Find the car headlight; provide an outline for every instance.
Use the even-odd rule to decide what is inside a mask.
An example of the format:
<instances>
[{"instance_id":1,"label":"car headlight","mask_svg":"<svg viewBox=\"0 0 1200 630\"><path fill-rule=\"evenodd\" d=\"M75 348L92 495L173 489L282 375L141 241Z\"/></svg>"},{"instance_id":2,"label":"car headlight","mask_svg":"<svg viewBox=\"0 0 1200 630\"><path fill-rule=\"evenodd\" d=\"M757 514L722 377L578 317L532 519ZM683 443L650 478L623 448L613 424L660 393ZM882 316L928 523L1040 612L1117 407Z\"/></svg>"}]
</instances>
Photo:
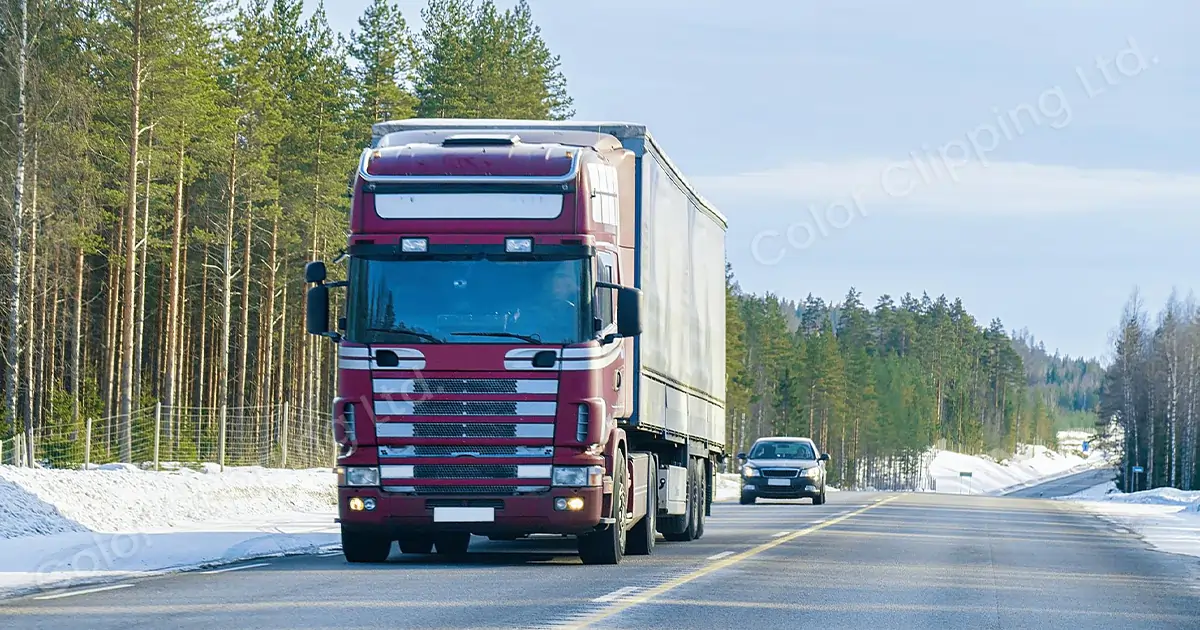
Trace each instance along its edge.
<instances>
[{"instance_id":1,"label":"car headlight","mask_svg":"<svg viewBox=\"0 0 1200 630\"><path fill-rule=\"evenodd\" d=\"M379 468L375 467L345 467L343 470L344 485L351 486L378 486L380 482Z\"/></svg>"},{"instance_id":2,"label":"car headlight","mask_svg":"<svg viewBox=\"0 0 1200 630\"><path fill-rule=\"evenodd\" d=\"M563 487L593 487L603 485L604 468L600 466L555 466L552 472L552 485Z\"/></svg>"},{"instance_id":3,"label":"car headlight","mask_svg":"<svg viewBox=\"0 0 1200 630\"><path fill-rule=\"evenodd\" d=\"M748 477L758 476L759 472L757 468L749 465L743 466L742 472L743 476Z\"/></svg>"},{"instance_id":4,"label":"car headlight","mask_svg":"<svg viewBox=\"0 0 1200 630\"><path fill-rule=\"evenodd\" d=\"M803 472L803 476L814 479L819 477L820 473L819 467L814 467L808 469Z\"/></svg>"}]
</instances>

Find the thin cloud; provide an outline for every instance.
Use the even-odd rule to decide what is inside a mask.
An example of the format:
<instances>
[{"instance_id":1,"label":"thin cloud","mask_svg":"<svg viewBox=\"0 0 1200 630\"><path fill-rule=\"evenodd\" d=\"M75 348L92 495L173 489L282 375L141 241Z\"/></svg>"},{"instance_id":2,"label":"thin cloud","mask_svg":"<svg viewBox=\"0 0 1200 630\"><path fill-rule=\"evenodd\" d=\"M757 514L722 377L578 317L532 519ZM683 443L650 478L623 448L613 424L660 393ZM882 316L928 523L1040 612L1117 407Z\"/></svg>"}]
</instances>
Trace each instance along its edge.
<instances>
[{"instance_id":1,"label":"thin cloud","mask_svg":"<svg viewBox=\"0 0 1200 630\"><path fill-rule=\"evenodd\" d=\"M1191 210L1200 207L1200 175L1124 169L1087 169L1067 166L1008 162L946 161L935 153L928 155L914 154L903 160L870 159L837 163L801 162L775 170L696 179L697 187L716 202L727 204L763 199L816 205L853 205L868 217L873 210L901 207L943 212L970 213L1082 212L1112 210Z\"/></svg>"}]
</instances>

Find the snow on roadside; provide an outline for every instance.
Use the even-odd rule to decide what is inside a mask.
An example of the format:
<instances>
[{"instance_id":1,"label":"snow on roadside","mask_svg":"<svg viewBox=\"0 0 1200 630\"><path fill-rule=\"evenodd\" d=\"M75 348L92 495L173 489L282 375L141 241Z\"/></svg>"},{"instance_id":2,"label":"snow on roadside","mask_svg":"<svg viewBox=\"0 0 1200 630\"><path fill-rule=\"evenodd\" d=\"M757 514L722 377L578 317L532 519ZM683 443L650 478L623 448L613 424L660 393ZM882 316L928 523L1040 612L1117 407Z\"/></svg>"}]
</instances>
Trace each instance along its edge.
<instances>
[{"instance_id":1,"label":"snow on roadside","mask_svg":"<svg viewBox=\"0 0 1200 630\"><path fill-rule=\"evenodd\" d=\"M1183 491L1172 488L1161 488L1127 494L1119 491L1114 482L1110 481L1071 495L1055 499L1076 503L1093 513L1113 523L1124 527L1136 533L1158 550L1171 553L1200 557L1200 491Z\"/></svg>"},{"instance_id":2,"label":"snow on roadside","mask_svg":"<svg viewBox=\"0 0 1200 630\"><path fill-rule=\"evenodd\" d=\"M1044 447L1029 445L1022 448L1011 459L998 462L988 457L968 455L946 451L938 451L930 466L929 473L934 483L933 492L944 493L994 494L1054 478L1093 467L1105 466L1107 459L1103 454L1096 452L1086 459L1077 455L1060 453ZM969 477L961 476L963 472L971 473Z\"/></svg>"},{"instance_id":3,"label":"snow on roadside","mask_svg":"<svg viewBox=\"0 0 1200 630\"><path fill-rule=\"evenodd\" d=\"M228 468L222 473L207 467L203 473L184 468L171 472L150 472L127 466L102 467L89 470L42 470L0 466L0 595L12 595L24 591L100 581L272 555L310 551L339 542L334 520L336 503L335 477L330 470L269 470L261 468Z\"/></svg>"}]
</instances>

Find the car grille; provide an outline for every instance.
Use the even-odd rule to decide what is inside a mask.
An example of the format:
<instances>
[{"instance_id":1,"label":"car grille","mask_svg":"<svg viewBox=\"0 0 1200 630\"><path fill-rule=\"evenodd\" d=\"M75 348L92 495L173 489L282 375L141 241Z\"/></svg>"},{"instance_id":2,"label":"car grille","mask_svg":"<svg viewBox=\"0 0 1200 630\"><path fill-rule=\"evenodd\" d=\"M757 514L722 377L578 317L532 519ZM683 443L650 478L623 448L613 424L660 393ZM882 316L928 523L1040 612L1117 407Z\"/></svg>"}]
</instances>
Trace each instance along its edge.
<instances>
[{"instance_id":1,"label":"car grille","mask_svg":"<svg viewBox=\"0 0 1200 630\"><path fill-rule=\"evenodd\" d=\"M771 468L760 469L764 477L785 478L797 478L799 474L799 469Z\"/></svg>"}]
</instances>

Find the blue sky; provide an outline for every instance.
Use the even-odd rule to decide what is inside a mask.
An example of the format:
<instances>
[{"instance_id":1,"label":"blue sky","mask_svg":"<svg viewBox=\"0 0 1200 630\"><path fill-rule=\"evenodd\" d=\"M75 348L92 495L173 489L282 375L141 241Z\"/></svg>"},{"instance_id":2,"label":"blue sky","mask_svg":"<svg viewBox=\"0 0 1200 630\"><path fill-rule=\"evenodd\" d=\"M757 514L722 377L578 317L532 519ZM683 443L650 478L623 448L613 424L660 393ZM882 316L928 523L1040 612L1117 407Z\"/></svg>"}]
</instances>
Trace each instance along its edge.
<instances>
[{"instance_id":1,"label":"blue sky","mask_svg":"<svg viewBox=\"0 0 1200 630\"><path fill-rule=\"evenodd\" d=\"M602 3L531 0L534 14L567 75L578 119L621 119L646 123L696 187L731 219L726 252L744 288L801 299L808 293L839 302L853 285L870 305L883 293L958 297L982 324L998 316L1009 329L1026 327L1052 351L1105 358L1123 305L1136 286L1155 313L1175 287L1183 297L1200 284L1200 151L1200 46L1194 34L1200 3L1178 0L1147 4L1096 0L889 3L786 0L732 3L727 0L608 0ZM366 0L326 0L334 28L347 33L353 26ZM399 0L411 25L419 26L420 0ZM1097 56L1109 60L1107 75L1097 67Z\"/></svg>"}]
</instances>

